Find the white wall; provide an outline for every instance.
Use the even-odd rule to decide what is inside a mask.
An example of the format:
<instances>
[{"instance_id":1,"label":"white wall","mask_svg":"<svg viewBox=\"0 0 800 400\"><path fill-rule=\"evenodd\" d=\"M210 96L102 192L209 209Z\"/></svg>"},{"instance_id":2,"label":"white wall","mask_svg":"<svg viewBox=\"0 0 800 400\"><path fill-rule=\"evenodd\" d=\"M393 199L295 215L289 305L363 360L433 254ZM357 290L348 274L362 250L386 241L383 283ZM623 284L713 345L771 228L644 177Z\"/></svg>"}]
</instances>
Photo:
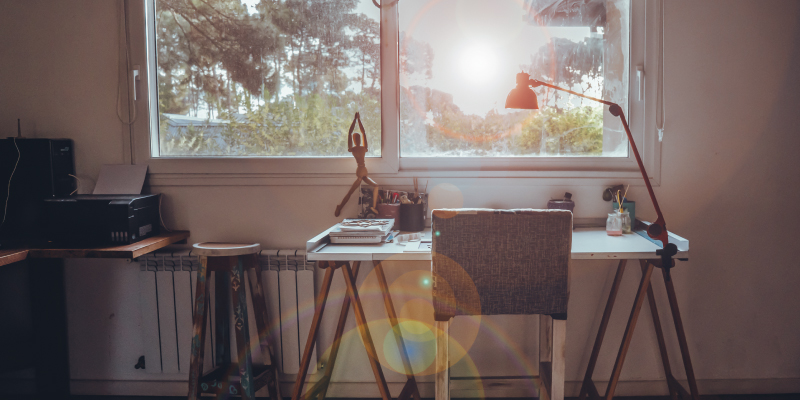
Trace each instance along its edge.
<instances>
[{"instance_id":1,"label":"white wall","mask_svg":"<svg viewBox=\"0 0 800 400\"><path fill-rule=\"evenodd\" d=\"M796 288L800 278L792 227L800 220L800 158L795 153L800 147L800 83L797 72L800 58L800 3L793 1L668 1L666 5L666 132L663 145L661 185L655 189L670 229L690 239L692 259L672 271L701 393L800 392L800 297ZM126 127L116 117L118 23L115 1L1 1L0 6L0 135L12 135L19 117L27 136L73 138L79 177L95 178L101 164L125 162ZM99 394L106 392L181 394L185 383L158 384L133 366L141 353L135 272L139 267L120 261L69 260L66 267L73 388L76 393ZM332 212L347 186L153 186L151 190L165 193L165 220L168 226L192 231L191 242L208 240L257 241L271 248L301 248L305 240L337 221ZM612 263L587 261L574 263L568 330L567 376L573 390L582 376L614 269ZM514 207L543 205L545 200L568 189L576 194L576 217L600 217L609 205L598 200L604 183L565 188L544 183L500 184L474 180L458 183L466 206ZM654 333L645 309L623 371L619 394L666 394ZM629 267L595 378L607 380L639 274L634 266ZM514 361L485 345L504 346L496 337L486 334L472 354L481 371L514 372ZM363 352L353 341L338 365L337 381L369 382L372 378ZM378 396L373 386L339 386L331 396ZM665 326L676 376L683 376L671 323ZM631 188L644 218L654 217L642 186ZM507 329L513 340L532 348L530 331ZM388 264L393 276L427 266ZM661 277L654 278L657 297L665 298ZM322 329L335 327L335 312L329 312ZM369 318L380 318L380 308L369 309ZM660 305L662 320L668 319L666 302ZM504 325L531 325L525 320L514 320ZM330 343L329 335L321 338L323 349ZM352 200L347 212L355 213Z\"/></svg>"}]
</instances>

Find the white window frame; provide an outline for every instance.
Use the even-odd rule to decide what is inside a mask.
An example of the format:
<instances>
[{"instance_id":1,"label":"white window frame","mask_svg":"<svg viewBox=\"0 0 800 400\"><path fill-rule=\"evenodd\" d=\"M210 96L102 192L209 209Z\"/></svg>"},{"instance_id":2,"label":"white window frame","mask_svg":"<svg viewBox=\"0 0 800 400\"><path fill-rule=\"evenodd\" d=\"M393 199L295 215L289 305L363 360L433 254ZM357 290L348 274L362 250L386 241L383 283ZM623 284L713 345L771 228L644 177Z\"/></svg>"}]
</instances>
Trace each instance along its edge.
<instances>
[{"instance_id":1,"label":"white window frame","mask_svg":"<svg viewBox=\"0 0 800 400\"><path fill-rule=\"evenodd\" d=\"M483 178L536 178L590 181L615 179L637 184L641 176L632 152L626 157L470 157L455 158L435 157L400 157L399 140L399 34L398 7L402 7L402 1L383 0L387 5L381 9L381 96L382 108L381 157L368 157L366 163L372 175L388 178L422 177ZM158 151L158 144L154 134L158 129L157 96L154 80L156 71L153 7L155 0L137 0L130 9L131 48L132 64L146 66L136 89L139 95L136 106L140 118L132 126L132 159L135 164L147 164L151 175L168 179L194 176L219 177L229 182L245 182L252 177L286 177L293 180L322 175L350 176L355 172L352 157L152 157L151 152ZM628 118L635 141L652 184L660 184L660 161L661 145L656 130L656 81L659 60L657 52L645 49L658 49L660 11L653 0L631 2ZM641 86L636 73L637 66L644 69ZM513 85L513 77L509 77L509 91ZM606 111L604 118L614 118ZM640 100L639 89L644 91Z\"/></svg>"}]
</instances>

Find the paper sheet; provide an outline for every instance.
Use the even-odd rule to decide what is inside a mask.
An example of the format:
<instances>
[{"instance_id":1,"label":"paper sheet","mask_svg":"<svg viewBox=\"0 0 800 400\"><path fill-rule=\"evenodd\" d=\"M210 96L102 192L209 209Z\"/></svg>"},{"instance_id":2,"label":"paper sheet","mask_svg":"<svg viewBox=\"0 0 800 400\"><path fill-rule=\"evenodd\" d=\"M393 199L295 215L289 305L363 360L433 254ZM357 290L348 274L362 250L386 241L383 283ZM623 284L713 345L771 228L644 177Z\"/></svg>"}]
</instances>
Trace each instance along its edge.
<instances>
[{"instance_id":1,"label":"paper sheet","mask_svg":"<svg viewBox=\"0 0 800 400\"><path fill-rule=\"evenodd\" d=\"M147 165L102 165L96 185L92 194L140 194L143 186L147 171Z\"/></svg>"}]
</instances>

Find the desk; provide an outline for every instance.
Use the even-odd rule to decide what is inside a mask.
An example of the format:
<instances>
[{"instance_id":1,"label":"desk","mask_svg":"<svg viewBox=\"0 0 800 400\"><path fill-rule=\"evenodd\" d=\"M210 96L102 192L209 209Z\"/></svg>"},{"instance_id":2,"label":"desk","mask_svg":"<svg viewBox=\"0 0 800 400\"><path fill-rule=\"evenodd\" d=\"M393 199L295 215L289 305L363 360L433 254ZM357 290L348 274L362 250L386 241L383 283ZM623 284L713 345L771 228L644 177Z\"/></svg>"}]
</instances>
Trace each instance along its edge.
<instances>
[{"instance_id":1,"label":"desk","mask_svg":"<svg viewBox=\"0 0 800 400\"><path fill-rule=\"evenodd\" d=\"M33 356L27 354L19 360L6 360L12 365L21 369L34 367L36 371L36 392L38 396L49 398L67 397L69 393L69 369L63 261L64 258L135 258L162 248L170 244L186 240L190 236L188 231L176 231L164 233L129 245L111 247L78 249L36 248L0 250L0 266L28 259L28 263L33 327L30 340L33 347Z\"/></svg>"},{"instance_id":2,"label":"desk","mask_svg":"<svg viewBox=\"0 0 800 400\"><path fill-rule=\"evenodd\" d=\"M313 322L305 348L291 400L310 399L323 400L329 384L349 310L352 303L360 335L366 347L372 369L383 400L391 398L366 321L355 283L361 261L372 261L384 300L385 306L400 352L407 378L407 382L397 399L402 400L414 399L419 400L419 393L403 339L398 326L397 318L381 262L390 259L394 261L431 261L431 252L405 252L405 246L389 243L354 245L330 244L328 236L333 227L310 239L306 244L307 258L318 263L326 271L320 292L317 297ZM699 400L698 394L676 298L673 283L665 278L665 283L672 315L691 392L685 390L671 373L665 342L650 281L654 268L660 268L660 260L654 252L661 247L636 233L614 238L606 235L604 228L578 228L573 231L572 259L613 259L619 261L615 277L606 305L581 389L580 398L601 398L593 382L592 377L619 286L628 260L639 260L642 276L606 393L602 397L609 400L613 397L622 367L645 296L648 300L657 336L661 356L671 396L674 400L678 396ZM329 291L333 273L337 268L342 270L347 287L347 296L343 304L324 377L303 395L303 389L311 355ZM674 240L678 246L679 252L675 257L679 259L689 259L689 242L670 232L670 241ZM431 240L430 228L423 232L423 242Z\"/></svg>"}]
</instances>

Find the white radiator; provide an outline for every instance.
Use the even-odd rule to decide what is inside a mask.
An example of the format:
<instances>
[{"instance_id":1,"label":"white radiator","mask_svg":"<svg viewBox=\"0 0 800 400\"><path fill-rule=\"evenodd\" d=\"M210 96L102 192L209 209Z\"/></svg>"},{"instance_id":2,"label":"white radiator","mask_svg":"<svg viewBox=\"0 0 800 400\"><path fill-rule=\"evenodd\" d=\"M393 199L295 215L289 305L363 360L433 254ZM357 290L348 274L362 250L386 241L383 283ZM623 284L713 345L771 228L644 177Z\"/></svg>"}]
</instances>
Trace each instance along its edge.
<instances>
[{"instance_id":1,"label":"white radiator","mask_svg":"<svg viewBox=\"0 0 800 400\"><path fill-rule=\"evenodd\" d=\"M142 333L144 345L145 371L149 373L173 373L188 374L190 361L189 354L192 334L193 308L199 259L187 250L180 252L158 252L139 258L140 268L140 302L142 317ZM270 340L281 364L281 372L285 374L298 374L300 365L300 359L312 322L314 307L314 263L306 261L304 250L262 250L259 260L262 270L261 277L271 326L279 327L277 332L271 332ZM213 271L208 283L211 303L209 320L207 325L204 364L205 372L214 366L214 350L210 342L214 335L215 307L215 280ZM247 309L251 341L258 337L253 307ZM251 345L253 363L269 363L269 358L262 355L258 346ZM232 331L231 358L233 363L237 361L235 335ZM314 349L308 373L315 373L317 369L317 357ZM246 283L248 304L252 304L248 281ZM234 324L228 323L232 330Z\"/></svg>"}]
</instances>

